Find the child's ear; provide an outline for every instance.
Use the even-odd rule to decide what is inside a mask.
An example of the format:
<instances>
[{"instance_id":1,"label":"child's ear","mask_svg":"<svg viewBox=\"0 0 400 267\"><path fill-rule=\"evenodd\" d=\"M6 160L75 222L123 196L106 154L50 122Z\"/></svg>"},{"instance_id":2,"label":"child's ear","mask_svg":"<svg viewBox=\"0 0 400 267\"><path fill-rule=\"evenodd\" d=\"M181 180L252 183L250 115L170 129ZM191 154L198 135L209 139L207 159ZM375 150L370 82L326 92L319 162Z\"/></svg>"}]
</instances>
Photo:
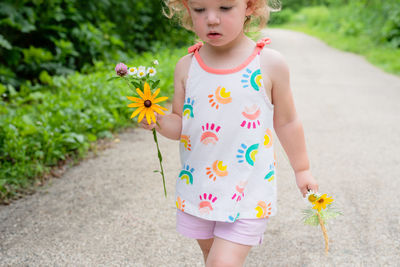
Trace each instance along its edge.
<instances>
[{"instance_id":1,"label":"child's ear","mask_svg":"<svg viewBox=\"0 0 400 267\"><path fill-rule=\"evenodd\" d=\"M253 13L255 9L255 5L257 0L247 0L247 6L245 15L248 16L252 15L252 13Z\"/></svg>"}]
</instances>

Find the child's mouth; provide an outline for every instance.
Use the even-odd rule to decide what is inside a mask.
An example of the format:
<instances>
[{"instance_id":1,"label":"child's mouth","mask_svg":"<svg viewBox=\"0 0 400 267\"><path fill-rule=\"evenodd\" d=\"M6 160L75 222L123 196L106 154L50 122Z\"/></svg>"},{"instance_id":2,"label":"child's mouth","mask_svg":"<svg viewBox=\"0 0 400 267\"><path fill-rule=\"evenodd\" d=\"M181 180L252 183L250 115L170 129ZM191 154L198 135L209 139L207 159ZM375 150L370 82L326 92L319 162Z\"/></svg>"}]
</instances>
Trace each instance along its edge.
<instances>
[{"instance_id":1,"label":"child's mouth","mask_svg":"<svg viewBox=\"0 0 400 267\"><path fill-rule=\"evenodd\" d=\"M207 36L208 38L212 39L216 39L221 37L222 35L220 33L214 32L210 32L212 33L208 33Z\"/></svg>"}]
</instances>

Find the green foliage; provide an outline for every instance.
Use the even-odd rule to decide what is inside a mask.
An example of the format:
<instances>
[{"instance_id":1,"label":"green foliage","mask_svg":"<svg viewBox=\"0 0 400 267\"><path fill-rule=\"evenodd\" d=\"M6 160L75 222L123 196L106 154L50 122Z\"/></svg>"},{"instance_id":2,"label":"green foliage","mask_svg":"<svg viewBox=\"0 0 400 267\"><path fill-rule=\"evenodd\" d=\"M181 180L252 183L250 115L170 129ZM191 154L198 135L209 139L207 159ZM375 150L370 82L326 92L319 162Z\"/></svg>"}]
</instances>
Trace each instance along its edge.
<instances>
[{"instance_id":1,"label":"green foliage","mask_svg":"<svg viewBox=\"0 0 400 267\"><path fill-rule=\"evenodd\" d=\"M75 72L67 77L61 76L50 76L45 72L40 73L40 78L47 86L26 83L17 91L8 89L7 101L0 100L0 201L12 197L22 188L29 188L34 182L41 177L60 161L70 158L76 158L83 157L90 148L90 143L102 138L111 137L114 131L131 125L130 115L133 110L126 107L131 102L125 97L133 94L123 81L110 83L106 80L114 74L114 65L105 64L97 61L94 70L86 75ZM161 80L159 86L162 90L161 95L172 97L173 91L173 68L178 59L186 53L186 49L164 49L156 54L148 52L127 62L131 66L147 65L155 59L159 61L156 78ZM6 86L0 85L0 94L6 90Z\"/></svg>"},{"instance_id":2,"label":"green foliage","mask_svg":"<svg viewBox=\"0 0 400 267\"><path fill-rule=\"evenodd\" d=\"M161 42L170 46L185 46L191 35L170 22L162 13L162 0L141 0L129 1L107 0L86 1L68 0L23 0L19 1L5 0L0 2L0 82L18 89L27 80L34 83L42 81L38 76L45 70L50 76L70 74L77 70L87 69L98 61L114 61L129 54L147 51L155 52L154 43Z\"/></svg>"},{"instance_id":3,"label":"green foliage","mask_svg":"<svg viewBox=\"0 0 400 267\"><path fill-rule=\"evenodd\" d=\"M389 72L400 75L400 61L392 59L399 58L400 52L400 6L397 0L388 0L383 2L376 0L356 0L352 1L344 0L322 0L318 1L283 1L283 9L276 14L272 13L271 20L272 26L279 24L282 27L298 30L317 36L331 45L340 49L364 55L372 63L380 67ZM279 18L281 12L284 19ZM274 16L278 16L278 19L274 20ZM287 17L288 13L290 16L289 20Z\"/></svg>"},{"instance_id":4,"label":"green foliage","mask_svg":"<svg viewBox=\"0 0 400 267\"><path fill-rule=\"evenodd\" d=\"M314 226L318 226L320 224L318 219L317 210L310 208L303 210L303 222L308 225ZM334 218L340 215L344 215L341 212L333 207L333 204L329 204L326 209L321 209L320 214L324 225L329 219Z\"/></svg>"},{"instance_id":5,"label":"green foliage","mask_svg":"<svg viewBox=\"0 0 400 267\"><path fill-rule=\"evenodd\" d=\"M289 0L282 3L282 12L286 10L294 10L290 20L294 23L306 24L311 27L318 27L323 30L327 30L331 32L338 32L345 36L356 36L365 35L370 36L375 43L388 44L395 48L400 48L400 6L398 0L389 0L385 1L371 0L356 0L352 1L344 0L317 0L309 1L303 0L299 1ZM277 15L278 19L274 21L274 13L271 21L273 24L286 23L287 19L279 19L279 16L286 18L287 13L282 15Z\"/></svg>"}]
</instances>

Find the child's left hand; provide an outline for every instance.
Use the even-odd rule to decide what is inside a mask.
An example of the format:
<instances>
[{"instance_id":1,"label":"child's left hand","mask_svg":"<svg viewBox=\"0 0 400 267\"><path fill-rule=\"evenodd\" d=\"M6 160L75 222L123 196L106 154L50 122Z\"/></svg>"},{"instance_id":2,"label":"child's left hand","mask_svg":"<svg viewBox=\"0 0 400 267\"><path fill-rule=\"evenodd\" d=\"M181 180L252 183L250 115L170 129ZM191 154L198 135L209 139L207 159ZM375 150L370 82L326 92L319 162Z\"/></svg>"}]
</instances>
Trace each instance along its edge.
<instances>
[{"instance_id":1,"label":"child's left hand","mask_svg":"<svg viewBox=\"0 0 400 267\"><path fill-rule=\"evenodd\" d=\"M310 170L303 170L305 171L301 171L295 172L296 182L296 183L304 198L309 190L313 190L314 192L318 192L318 185L311 173Z\"/></svg>"}]
</instances>

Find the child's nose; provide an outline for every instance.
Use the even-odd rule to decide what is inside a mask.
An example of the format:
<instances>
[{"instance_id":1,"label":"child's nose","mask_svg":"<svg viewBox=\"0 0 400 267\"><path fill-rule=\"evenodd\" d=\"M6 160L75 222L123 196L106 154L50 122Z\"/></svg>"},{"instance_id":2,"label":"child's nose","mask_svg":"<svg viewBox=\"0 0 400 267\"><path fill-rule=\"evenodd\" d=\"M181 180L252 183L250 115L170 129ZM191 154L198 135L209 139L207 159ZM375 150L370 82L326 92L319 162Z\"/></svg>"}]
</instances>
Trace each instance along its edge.
<instances>
[{"instance_id":1,"label":"child's nose","mask_svg":"<svg viewBox=\"0 0 400 267\"><path fill-rule=\"evenodd\" d=\"M209 25L213 25L221 23L220 22L220 20L218 14L216 12L210 11L209 13L208 11L207 18L207 22Z\"/></svg>"}]
</instances>

